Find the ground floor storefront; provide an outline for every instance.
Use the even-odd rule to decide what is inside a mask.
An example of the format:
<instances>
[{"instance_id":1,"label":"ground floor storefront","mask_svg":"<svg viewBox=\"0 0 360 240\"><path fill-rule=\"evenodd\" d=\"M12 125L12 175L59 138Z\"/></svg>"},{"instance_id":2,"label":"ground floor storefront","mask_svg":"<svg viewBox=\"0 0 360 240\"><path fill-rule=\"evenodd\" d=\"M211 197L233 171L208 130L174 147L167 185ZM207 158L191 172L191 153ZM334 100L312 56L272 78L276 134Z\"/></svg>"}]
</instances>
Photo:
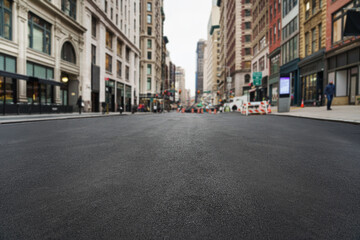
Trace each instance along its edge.
<instances>
[{"instance_id":1,"label":"ground floor storefront","mask_svg":"<svg viewBox=\"0 0 360 240\"><path fill-rule=\"evenodd\" d=\"M321 50L305 58L299 62L299 67L301 78L301 98L304 102L305 105L321 106L325 103L324 98L324 90L325 86L324 75L325 63L324 65L325 57L325 50Z\"/></svg>"},{"instance_id":2,"label":"ground floor storefront","mask_svg":"<svg viewBox=\"0 0 360 240\"><path fill-rule=\"evenodd\" d=\"M120 110L120 106L122 107L123 111L131 112L132 106L132 87L123 83L110 79L106 80L105 81L105 102L102 104L106 111L113 112L117 112Z\"/></svg>"},{"instance_id":3,"label":"ground floor storefront","mask_svg":"<svg viewBox=\"0 0 360 240\"><path fill-rule=\"evenodd\" d=\"M338 48L336 52L331 51L326 54L327 72L327 80L326 84L331 81L333 81L335 85L336 89L334 98L333 105L360 105L360 42L357 42L344 47L339 50Z\"/></svg>"},{"instance_id":4,"label":"ground floor storefront","mask_svg":"<svg viewBox=\"0 0 360 240\"><path fill-rule=\"evenodd\" d=\"M291 84L290 88L291 106L299 106L301 103L301 93L300 82L299 71L298 67L299 59L297 58L285 64L280 67L280 77L286 77L290 78L290 82Z\"/></svg>"}]
</instances>

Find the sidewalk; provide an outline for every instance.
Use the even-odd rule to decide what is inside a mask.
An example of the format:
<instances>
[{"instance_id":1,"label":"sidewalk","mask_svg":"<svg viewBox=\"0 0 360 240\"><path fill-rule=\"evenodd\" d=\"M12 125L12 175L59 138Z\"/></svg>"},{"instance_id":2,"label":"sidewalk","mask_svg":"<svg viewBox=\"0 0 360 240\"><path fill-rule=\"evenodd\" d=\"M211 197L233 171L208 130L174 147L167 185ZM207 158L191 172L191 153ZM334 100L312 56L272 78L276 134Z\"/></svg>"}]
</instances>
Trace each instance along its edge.
<instances>
[{"instance_id":1,"label":"sidewalk","mask_svg":"<svg viewBox=\"0 0 360 240\"><path fill-rule=\"evenodd\" d=\"M282 116L286 116L304 118L323 120L328 121L345 122L355 124L360 124L360 106L332 106L332 110L330 111L327 110L326 107L319 107L291 108L290 113L278 113L275 107L273 111L273 115Z\"/></svg>"},{"instance_id":2,"label":"sidewalk","mask_svg":"<svg viewBox=\"0 0 360 240\"><path fill-rule=\"evenodd\" d=\"M123 112L121 116L120 113L111 113L107 114L97 113L83 113L80 115L81 114L73 112L75 113L57 114L43 114L21 115L0 115L0 124L20 123L27 122L47 121L52 120L78 119L85 118L90 118L109 117L113 117L118 116L116 117L131 115L131 113L129 112ZM152 113L142 113L138 112L134 114L137 115L141 115L150 114Z\"/></svg>"}]
</instances>

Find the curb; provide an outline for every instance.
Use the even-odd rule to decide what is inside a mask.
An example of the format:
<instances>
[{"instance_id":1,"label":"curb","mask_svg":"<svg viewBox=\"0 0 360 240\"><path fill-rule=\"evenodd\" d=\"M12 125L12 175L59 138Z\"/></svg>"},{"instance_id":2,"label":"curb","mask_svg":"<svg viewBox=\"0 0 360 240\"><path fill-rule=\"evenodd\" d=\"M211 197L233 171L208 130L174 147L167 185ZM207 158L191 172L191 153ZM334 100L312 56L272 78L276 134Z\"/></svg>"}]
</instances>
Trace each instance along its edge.
<instances>
[{"instance_id":1,"label":"curb","mask_svg":"<svg viewBox=\"0 0 360 240\"><path fill-rule=\"evenodd\" d=\"M301 116L288 115L276 114L270 114L268 115L275 116L285 117L300 118L314 120L322 121L333 122L343 123L355 125L360 125L360 122L352 120L334 119L319 118L315 117Z\"/></svg>"}]
</instances>

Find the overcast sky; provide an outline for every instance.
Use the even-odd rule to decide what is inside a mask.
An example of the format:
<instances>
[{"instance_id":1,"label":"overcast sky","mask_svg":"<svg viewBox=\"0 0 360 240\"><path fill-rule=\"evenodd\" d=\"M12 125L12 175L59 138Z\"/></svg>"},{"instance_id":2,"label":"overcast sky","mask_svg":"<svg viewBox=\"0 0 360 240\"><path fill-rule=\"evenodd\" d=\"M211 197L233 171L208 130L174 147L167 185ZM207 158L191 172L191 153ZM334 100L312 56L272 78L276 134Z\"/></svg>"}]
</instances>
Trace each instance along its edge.
<instances>
[{"instance_id":1,"label":"overcast sky","mask_svg":"<svg viewBox=\"0 0 360 240\"><path fill-rule=\"evenodd\" d=\"M195 82L196 60L196 45L199 39L207 39L207 27L212 5L212 0L164 0L164 10L166 19L164 28L165 34L168 37L169 41L167 48L170 52L170 57L172 61L176 66L180 66L184 68L186 73L186 88L191 90L191 95L195 95Z\"/></svg>"}]
</instances>

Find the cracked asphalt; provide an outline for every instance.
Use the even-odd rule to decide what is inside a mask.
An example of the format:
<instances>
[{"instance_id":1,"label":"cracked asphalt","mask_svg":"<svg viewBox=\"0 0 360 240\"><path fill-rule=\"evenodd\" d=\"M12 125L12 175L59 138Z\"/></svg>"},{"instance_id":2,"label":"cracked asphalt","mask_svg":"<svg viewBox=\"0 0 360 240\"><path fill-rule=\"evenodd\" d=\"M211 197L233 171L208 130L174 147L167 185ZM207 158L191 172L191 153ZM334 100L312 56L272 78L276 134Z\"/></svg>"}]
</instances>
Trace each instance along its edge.
<instances>
[{"instance_id":1,"label":"cracked asphalt","mask_svg":"<svg viewBox=\"0 0 360 240\"><path fill-rule=\"evenodd\" d=\"M20 124L0 125L0 239L250 239L263 240L360 239L360 127L355 125L275 116L255 116L245 117L237 114L205 115L170 113L166 114L52 121Z\"/></svg>"}]
</instances>

